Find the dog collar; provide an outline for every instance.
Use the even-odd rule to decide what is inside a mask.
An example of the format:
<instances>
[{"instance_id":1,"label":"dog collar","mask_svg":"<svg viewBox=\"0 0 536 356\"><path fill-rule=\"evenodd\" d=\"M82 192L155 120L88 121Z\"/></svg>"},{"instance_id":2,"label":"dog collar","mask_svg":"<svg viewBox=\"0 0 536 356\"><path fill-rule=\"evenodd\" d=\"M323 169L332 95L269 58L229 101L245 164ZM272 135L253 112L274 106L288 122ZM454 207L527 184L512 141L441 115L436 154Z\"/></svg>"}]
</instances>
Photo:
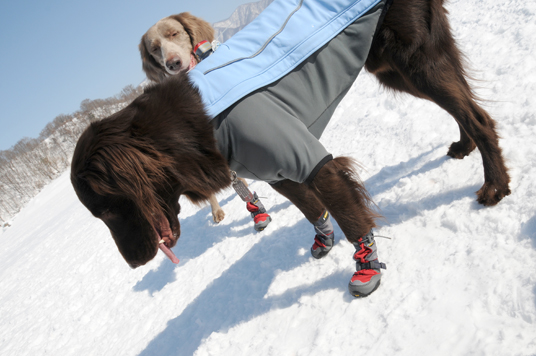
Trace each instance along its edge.
<instances>
[{"instance_id":1,"label":"dog collar","mask_svg":"<svg viewBox=\"0 0 536 356\"><path fill-rule=\"evenodd\" d=\"M198 57L200 62L209 56L213 53L212 45L207 41L203 40L196 45L193 52Z\"/></svg>"},{"instance_id":2,"label":"dog collar","mask_svg":"<svg viewBox=\"0 0 536 356\"><path fill-rule=\"evenodd\" d=\"M199 42L194 48L193 52L200 62L212 54L220 46L220 42L219 42L215 40L211 43L210 43L206 40L202 40L204 41Z\"/></svg>"}]
</instances>

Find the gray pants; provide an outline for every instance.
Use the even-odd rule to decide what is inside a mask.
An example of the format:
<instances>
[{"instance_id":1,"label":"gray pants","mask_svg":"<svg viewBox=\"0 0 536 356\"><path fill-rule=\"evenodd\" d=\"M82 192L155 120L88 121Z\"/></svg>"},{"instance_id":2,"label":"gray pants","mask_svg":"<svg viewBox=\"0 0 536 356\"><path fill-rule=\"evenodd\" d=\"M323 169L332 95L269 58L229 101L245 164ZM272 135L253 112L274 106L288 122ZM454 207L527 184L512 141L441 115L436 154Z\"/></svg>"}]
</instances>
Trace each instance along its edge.
<instances>
[{"instance_id":1,"label":"gray pants","mask_svg":"<svg viewBox=\"0 0 536 356\"><path fill-rule=\"evenodd\" d=\"M218 148L227 160L230 166L240 177L266 181L271 184L287 179L300 183L312 181L319 169L332 158L319 140L333 113L356 79L366 60L377 24L384 5L383 1L357 20L288 74L279 80L250 94L213 119Z\"/></svg>"}]
</instances>

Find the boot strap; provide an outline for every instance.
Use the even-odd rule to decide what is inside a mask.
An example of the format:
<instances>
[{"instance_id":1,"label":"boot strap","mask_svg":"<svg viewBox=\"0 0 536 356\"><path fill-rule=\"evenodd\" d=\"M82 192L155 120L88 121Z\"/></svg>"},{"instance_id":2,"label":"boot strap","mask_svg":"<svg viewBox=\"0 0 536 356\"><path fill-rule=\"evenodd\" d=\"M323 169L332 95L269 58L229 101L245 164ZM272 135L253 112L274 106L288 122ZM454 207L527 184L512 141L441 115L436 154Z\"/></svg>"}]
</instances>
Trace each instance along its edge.
<instances>
[{"instance_id":1,"label":"boot strap","mask_svg":"<svg viewBox=\"0 0 536 356\"><path fill-rule=\"evenodd\" d=\"M356 271L358 271L366 269L386 269L386 264L384 263L379 262L375 260L374 261L364 262L366 263L356 262Z\"/></svg>"}]
</instances>

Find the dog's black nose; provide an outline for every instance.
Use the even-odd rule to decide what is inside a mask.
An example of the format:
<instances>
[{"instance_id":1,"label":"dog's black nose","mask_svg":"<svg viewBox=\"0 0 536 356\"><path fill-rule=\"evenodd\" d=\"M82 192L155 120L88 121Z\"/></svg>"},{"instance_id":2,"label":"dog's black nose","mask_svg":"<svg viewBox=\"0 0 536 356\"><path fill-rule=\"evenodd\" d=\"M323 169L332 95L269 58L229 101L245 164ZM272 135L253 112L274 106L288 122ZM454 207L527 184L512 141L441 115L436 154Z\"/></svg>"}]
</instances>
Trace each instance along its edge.
<instances>
[{"instance_id":1,"label":"dog's black nose","mask_svg":"<svg viewBox=\"0 0 536 356\"><path fill-rule=\"evenodd\" d=\"M181 66L181 62L180 58L176 57L175 57L167 61L166 62L166 66L169 70L174 71L180 70Z\"/></svg>"}]
</instances>

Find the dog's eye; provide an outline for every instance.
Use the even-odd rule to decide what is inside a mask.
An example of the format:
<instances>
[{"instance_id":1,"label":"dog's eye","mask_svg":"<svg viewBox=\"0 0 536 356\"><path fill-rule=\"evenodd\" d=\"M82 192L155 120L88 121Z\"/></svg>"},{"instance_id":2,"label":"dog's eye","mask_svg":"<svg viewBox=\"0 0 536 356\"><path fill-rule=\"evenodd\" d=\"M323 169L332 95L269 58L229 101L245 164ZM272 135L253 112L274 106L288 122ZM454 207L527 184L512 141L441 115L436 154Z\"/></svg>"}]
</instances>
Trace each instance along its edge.
<instances>
[{"instance_id":1,"label":"dog's eye","mask_svg":"<svg viewBox=\"0 0 536 356\"><path fill-rule=\"evenodd\" d=\"M153 47L151 50L152 53L156 53L157 52L159 48L157 47Z\"/></svg>"},{"instance_id":2,"label":"dog's eye","mask_svg":"<svg viewBox=\"0 0 536 356\"><path fill-rule=\"evenodd\" d=\"M178 32L176 32L172 34L172 37L174 37L178 35Z\"/></svg>"}]
</instances>

